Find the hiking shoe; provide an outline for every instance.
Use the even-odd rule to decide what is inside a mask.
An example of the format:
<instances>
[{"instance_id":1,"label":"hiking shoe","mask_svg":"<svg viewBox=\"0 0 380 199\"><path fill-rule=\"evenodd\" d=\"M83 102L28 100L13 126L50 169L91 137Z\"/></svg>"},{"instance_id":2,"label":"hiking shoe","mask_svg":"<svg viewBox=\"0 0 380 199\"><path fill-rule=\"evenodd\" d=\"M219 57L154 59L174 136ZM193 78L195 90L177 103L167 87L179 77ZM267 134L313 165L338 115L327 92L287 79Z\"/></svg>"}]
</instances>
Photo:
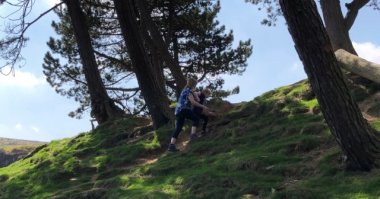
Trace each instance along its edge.
<instances>
[{"instance_id":1,"label":"hiking shoe","mask_svg":"<svg viewBox=\"0 0 380 199\"><path fill-rule=\"evenodd\" d=\"M173 152L177 152L180 150L176 148L175 144L170 144L168 148L168 151Z\"/></svg>"},{"instance_id":2,"label":"hiking shoe","mask_svg":"<svg viewBox=\"0 0 380 199\"><path fill-rule=\"evenodd\" d=\"M200 137L196 134L191 134L190 137L190 141L193 141L199 138Z\"/></svg>"}]
</instances>

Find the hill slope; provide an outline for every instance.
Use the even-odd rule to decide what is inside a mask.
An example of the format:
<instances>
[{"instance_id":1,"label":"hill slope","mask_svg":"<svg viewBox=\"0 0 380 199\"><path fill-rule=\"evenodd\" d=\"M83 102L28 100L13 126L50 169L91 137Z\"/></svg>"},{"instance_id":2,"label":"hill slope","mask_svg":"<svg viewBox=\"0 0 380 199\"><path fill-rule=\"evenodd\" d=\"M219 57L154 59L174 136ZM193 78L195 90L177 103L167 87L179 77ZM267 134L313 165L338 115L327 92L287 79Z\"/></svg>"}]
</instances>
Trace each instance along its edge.
<instances>
[{"instance_id":1,"label":"hill slope","mask_svg":"<svg viewBox=\"0 0 380 199\"><path fill-rule=\"evenodd\" d=\"M29 153L39 146L45 144L44 142L32 141L23 140L6 138L1 138L0 136L0 167L3 167L8 165L14 162L15 161L20 159L24 157Z\"/></svg>"},{"instance_id":2,"label":"hill slope","mask_svg":"<svg viewBox=\"0 0 380 199\"><path fill-rule=\"evenodd\" d=\"M75 138L56 141L41 149L32 156L0 170L0 198L158 198L331 198L377 198L380 194L380 180L379 169L369 173L361 172L345 172L342 167L341 153L323 120L318 105L306 81L294 85L280 88L269 92L249 102L234 106L218 101L213 102L223 115L211 122L209 134L191 143L187 142L188 129L181 135L182 151L178 153L168 153L166 149L173 127L169 125L154 132L147 126L150 121L140 118L131 118L110 122L100 126L92 132L81 134ZM362 88L354 92L356 98L363 102L376 94L374 89ZM380 121L373 113L377 113L375 104L367 101L365 107L371 110L371 125L380 130Z\"/></svg>"}]
</instances>

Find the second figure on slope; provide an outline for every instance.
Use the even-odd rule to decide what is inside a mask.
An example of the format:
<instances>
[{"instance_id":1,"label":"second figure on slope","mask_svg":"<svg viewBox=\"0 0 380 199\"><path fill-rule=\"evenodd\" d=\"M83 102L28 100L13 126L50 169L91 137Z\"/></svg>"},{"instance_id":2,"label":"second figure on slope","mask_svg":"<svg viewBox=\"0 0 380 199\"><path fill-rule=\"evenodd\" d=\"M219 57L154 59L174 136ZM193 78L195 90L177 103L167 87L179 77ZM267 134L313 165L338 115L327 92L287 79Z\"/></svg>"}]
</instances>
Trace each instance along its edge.
<instances>
[{"instance_id":1,"label":"second figure on slope","mask_svg":"<svg viewBox=\"0 0 380 199\"><path fill-rule=\"evenodd\" d=\"M193 111L199 118L203 120L201 135L205 135L207 132L207 127L209 116L216 116L216 114L212 111L209 108L205 109L202 108L197 106L193 106ZM210 89L206 87L206 88L199 92L195 92L195 96L198 98L197 100L200 104L205 105L206 103L206 99L212 95L210 94L212 94Z\"/></svg>"}]
</instances>

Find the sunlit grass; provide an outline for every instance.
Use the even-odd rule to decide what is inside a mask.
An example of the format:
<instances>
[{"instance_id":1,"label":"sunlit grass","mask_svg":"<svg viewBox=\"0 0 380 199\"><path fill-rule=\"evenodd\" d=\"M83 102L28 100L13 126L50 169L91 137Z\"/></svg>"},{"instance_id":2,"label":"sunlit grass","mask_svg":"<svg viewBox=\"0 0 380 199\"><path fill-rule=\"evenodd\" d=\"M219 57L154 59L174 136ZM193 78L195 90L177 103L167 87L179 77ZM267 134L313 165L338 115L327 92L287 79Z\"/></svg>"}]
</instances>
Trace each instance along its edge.
<instances>
[{"instance_id":1,"label":"sunlit grass","mask_svg":"<svg viewBox=\"0 0 380 199\"><path fill-rule=\"evenodd\" d=\"M373 122L372 121L371 126L377 130L378 131L380 131L380 120L378 120Z\"/></svg>"}]
</instances>

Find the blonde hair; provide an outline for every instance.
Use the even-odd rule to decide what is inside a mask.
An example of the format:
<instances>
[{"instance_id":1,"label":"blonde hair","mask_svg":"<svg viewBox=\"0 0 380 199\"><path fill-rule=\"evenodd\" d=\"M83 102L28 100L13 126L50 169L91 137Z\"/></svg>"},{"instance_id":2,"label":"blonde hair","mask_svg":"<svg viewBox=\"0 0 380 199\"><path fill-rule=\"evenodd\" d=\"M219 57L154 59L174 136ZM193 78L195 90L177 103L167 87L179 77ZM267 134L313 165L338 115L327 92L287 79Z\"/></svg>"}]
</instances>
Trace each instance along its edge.
<instances>
[{"instance_id":1,"label":"blonde hair","mask_svg":"<svg viewBox=\"0 0 380 199\"><path fill-rule=\"evenodd\" d=\"M191 77L192 78L188 78L187 81L186 87L188 87L192 89L196 87L197 81L196 79Z\"/></svg>"}]
</instances>

